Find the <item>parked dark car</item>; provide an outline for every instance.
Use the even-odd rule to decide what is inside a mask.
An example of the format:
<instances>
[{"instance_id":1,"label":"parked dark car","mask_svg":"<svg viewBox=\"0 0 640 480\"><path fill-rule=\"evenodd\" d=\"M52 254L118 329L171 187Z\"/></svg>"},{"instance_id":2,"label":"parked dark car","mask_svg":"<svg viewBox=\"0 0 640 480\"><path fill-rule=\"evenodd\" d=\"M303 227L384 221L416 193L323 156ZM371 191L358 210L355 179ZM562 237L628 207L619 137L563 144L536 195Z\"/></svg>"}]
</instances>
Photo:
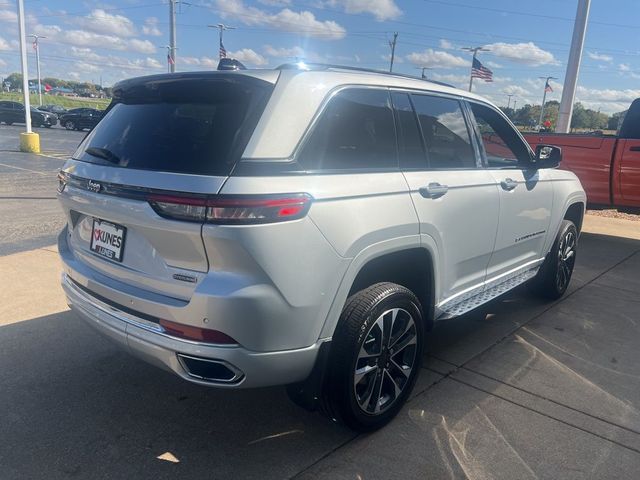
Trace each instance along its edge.
<instances>
[{"instance_id":1,"label":"parked dark car","mask_svg":"<svg viewBox=\"0 0 640 480\"><path fill-rule=\"evenodd\" d=\"M3 122L8 125L15 123L25 123L25 112L24 105L20 103L11 101L0 101L0 122ZM48 128L56 124L57 124L58 119L56 115L50 112L42 111L32 107L31 110L31 116L32 126L39 127L43 126Z\"/></svg>"},{"instance_id":2,"label":"parked dark car","mask_svg":"<svg viewBox=\"0 0 640 480\"><path fill-rule=\"evenodd\" d=\"M102 118L103 112L99 110L90 108L75 108L59 116L60 124L68 130L75 130L92 129L100 120Z\"/></svg>"},{"instance_id":3,"label":"parked dark car","mask_svg":"<svg viewBox=\"0 0 640 480\"><path fill-rule=\"evenodd\" d=\"M47 104L49 105L45 105L38 107L38 110L45 111L58 115L58 116L67 112L68 110L65 108L59 105L51 104Z\"/></svg>"}]
</instances>

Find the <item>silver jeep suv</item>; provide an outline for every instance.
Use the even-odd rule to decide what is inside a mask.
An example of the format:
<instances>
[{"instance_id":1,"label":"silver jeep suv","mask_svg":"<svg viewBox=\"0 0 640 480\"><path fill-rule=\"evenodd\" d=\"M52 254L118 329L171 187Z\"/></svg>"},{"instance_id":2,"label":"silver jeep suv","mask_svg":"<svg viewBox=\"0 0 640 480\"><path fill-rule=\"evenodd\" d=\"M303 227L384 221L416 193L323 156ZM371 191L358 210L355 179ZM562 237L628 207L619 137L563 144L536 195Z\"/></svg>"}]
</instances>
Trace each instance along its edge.
<instances>
[{"instance_id":1,"label":"silver jeep suv","mask_svg":"<svg viewBox=\"0 0 640 480\"><path fill-rule=\"evenodd\" d=\"M68 219L58 241L64 269L62 283L70 305L87 322L132 353L191 382L227 389L286 384L291 398L308 408L318 408L356 429L371 430L389 421L403 406L419 373L426 335L436 321L460 315L531 279L538 292L555 299L564 293L571 277L586 198L574 174L556 169L561 156L558 148L541 145L535 154L504 115L481 97L440 84L402 76L327 65L286 65L277 69L169 74L130 79L115 85L112 105L60 172L59 198Z\"/></svg>"}]
</instances>

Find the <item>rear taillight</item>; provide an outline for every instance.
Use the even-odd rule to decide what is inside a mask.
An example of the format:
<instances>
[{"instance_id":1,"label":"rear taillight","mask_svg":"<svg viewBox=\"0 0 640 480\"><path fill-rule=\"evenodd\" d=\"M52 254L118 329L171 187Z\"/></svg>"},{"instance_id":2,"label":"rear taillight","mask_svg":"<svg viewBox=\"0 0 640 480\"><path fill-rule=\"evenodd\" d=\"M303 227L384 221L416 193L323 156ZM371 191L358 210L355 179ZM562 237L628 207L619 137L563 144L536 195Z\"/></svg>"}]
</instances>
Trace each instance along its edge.
<instances>
[{"instance_id":1,"label":"rear taillight","mask_svg":"<svg viewBox=\"0 0 640 480\"><path fill-rule=\"evenodd\" d=\"M148 200L153 209L161 216L172 219L220 224L250 224L269 223L293 220L305 217L311 205L312 197L304 192L295 194L273 195L266 196L254 195L239 196L233 195L221 195L209 198L181 196L155 195L149 195Z\"/></svg>"},{"instance_id":2,"label":"rear taillight","mask_svg":"<svg viewBox=\"0 0 640 480\"><path fill-rule=\"evenodd\" d=\"M162 319L160 319L159 323L169 335L185 339L209 343L222 344L238 344L236 340L222 332L215 330L201 328L182 324Z\"/></svg>"}]
</instances>

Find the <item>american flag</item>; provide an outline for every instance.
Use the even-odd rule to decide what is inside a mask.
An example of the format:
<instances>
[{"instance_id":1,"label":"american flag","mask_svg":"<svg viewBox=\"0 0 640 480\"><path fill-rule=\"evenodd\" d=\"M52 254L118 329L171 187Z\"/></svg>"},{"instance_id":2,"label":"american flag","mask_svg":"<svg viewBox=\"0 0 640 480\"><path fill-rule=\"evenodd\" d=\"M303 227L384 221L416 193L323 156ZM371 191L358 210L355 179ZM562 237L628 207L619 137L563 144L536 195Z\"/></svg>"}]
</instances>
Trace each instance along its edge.
<instances>
[{"instance_id":1,"label":"american flag","mask_svg":"<svg viewBox=\"0 0 640 480\"><path fill-rule=\"evenodd\" d=\"M545 85L545 87L544 91L548 93L554 92L553 91L553 90L549 83L549 82L548 78Z\"/></svg>"},{"instance_id":2,"label":"american flag","mask_svg":"<svg viewBox=\"0 0 640 480\"><path fill-rule=\"evenodd\" d=\"M168 65L173 65L175 64L175 60L172 58L171 54L168 53L167 55L167 59Z\"/></svg>"},{"instance_id":3,"label":"american flag","mask_svg":"<svg viewBox=\"0 0 640 480\"><path fill-rule=\"evenodd\" d=\"M34 50L37 50L38 49L38 45L37 41L34 40L34 42L32 44Z\"/></svg>"},{"instance_id":4,"label":"american flag","mask_svg":"<svg viewBox=\"0 0 640 480\"><path fill-rule=\"evenodd\" d=\"M471 76L473 78L479 78L484 80L487 82L493 82L493 72L482 64L478 59L474 57L472 65Z\"/></svg>"},{"instance_id":5,"label":"american flag","mask_svg":"<svg viewBox=\"0 0 640 480\"><path fill-rule=\"evenodd\" d=\"M227 52L223 44L222 39L220 39L219 58L226 58L227 56Z\"/></svg>"}]
</instances>

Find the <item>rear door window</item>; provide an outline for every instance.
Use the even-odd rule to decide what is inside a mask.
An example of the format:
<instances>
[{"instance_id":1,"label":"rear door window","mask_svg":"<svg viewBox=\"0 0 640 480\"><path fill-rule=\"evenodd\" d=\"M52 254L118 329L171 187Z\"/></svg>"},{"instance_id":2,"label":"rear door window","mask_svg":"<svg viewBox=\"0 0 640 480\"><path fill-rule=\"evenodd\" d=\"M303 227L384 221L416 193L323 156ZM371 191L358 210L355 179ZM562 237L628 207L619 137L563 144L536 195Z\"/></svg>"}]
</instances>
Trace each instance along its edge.
<instances>
[{"instance_id":1,"label":"rear door window","mask_svg":"<svg viewBox=\"0 0 640 480\"><path fill-rule=\"evenodd\" d=\"M427 152L430 168L443 169L467 169L476 167L476 159L470 136L460 102L454 99L435 96L414 94L412 98L419 120Z\"/></svg>"},{"instance_id":2,"label":"rear door window","mask_svg":"<svg viewBox=\"0 0 640 480\"><path fill-rule=\"evenodd\" d=\"M308 140L304 145L297 159L299 164L306 170L359 170L394 169L398 168L394 121L388 91L384 89L358 88L349 88L335 94L320 117Z\"/></svg>"},{"instance_id":3,"label":"rear door window","mask_svg":"<svg viewBox=\"0 0 640 480\"><path fill-rule=\"evenodd\" d=\"M242 154L265 107L273 87L270 83L243 75L219 74L205 79L201 78L140 82L114 90L114 101L98 124L85 139L74 154L74 158L88 162L127 168L202 175L228 175Z\"/></svg>"}]
</instances>

